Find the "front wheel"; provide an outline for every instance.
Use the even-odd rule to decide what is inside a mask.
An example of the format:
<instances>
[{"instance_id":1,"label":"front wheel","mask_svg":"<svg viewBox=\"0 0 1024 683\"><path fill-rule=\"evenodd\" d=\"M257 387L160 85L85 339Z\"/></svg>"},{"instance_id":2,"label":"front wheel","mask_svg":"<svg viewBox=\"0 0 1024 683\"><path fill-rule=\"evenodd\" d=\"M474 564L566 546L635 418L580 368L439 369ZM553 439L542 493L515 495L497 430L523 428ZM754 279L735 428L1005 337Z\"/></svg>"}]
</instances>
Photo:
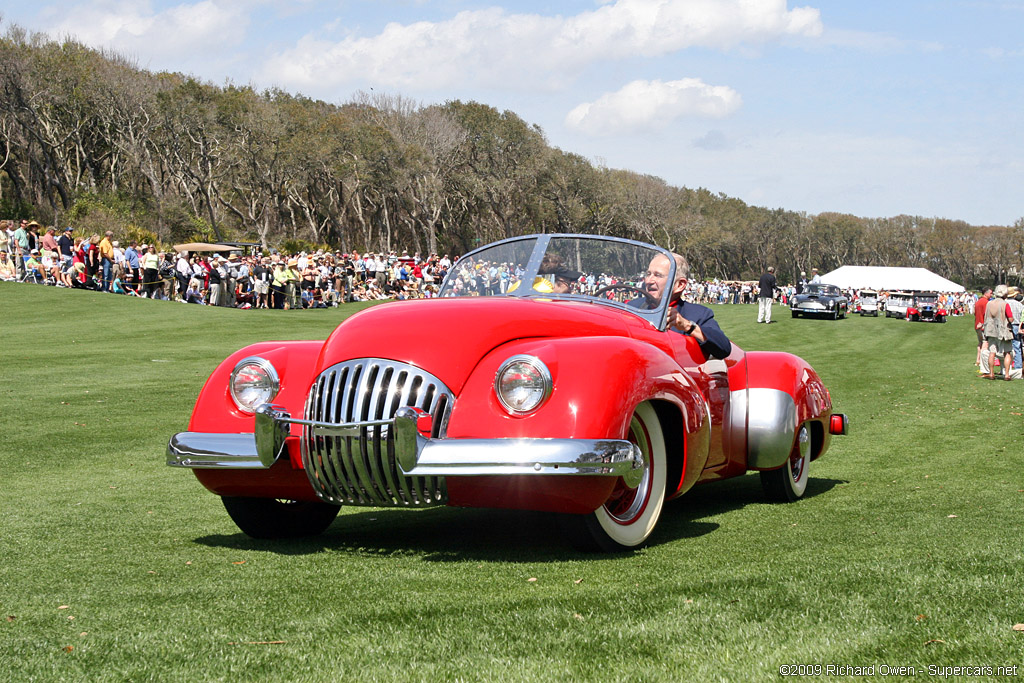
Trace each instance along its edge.
<instances>
[{"instance_id":1,"label":"front wheel","mask_svg":"<svg viewBox=\"0 0 1024 683\"><path fill-rule=\"evenodd\" d=\"M560 522L563 531L576 548L588 551L619 552L639 548L648 542L657 524L664 504L666 488L666 453L664 437L656 411L650 403L642 403L634 412L629 427L628 440L637 445L643 457L643 474L640 482L634 490L627 487L620 480L607 501L591 515L561 515Z\"/></svg>"},{"instance_id":2,"label":"front wheel","mask_svg":"<svg viewBox=\"0 0 1024 683\"><path fill-rule=\"evenodd\" d=\"M338 514L340 507L317 501L302 501L223 496L222 501L229 515L239 529L252 538L263 539L282 539L297 538L318 535L328 528Z\"/></svg>"},{"instance_id":3,"label":"front wheel","mask_svg":"<svg viewBox=\"0 0 1024 683\"><path fill-rule=\"evenodd\" d=\"M784 466L776 469L760 472L762 487L767 498L773 502L791 502L797 500L803 496L806 490L811 456L811 443L809 430L806 425L802 425L797 436L797 440L791 455Z\"/></svg>"}]
</instances>

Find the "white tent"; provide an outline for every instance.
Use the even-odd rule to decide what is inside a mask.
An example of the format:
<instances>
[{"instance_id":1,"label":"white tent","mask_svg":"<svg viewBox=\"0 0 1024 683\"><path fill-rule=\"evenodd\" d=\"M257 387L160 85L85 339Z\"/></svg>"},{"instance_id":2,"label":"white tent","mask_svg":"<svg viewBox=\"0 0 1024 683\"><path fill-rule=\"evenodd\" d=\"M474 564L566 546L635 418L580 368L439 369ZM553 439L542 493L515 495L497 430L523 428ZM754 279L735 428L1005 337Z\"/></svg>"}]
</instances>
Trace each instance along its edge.
<instances>
[{"instance_id":1,"label":"white tent","mask_svg":"<svg viewBox=\"0 0 1024 683\"><path fill-rule=\"evenodd\" d=\"M946 292L964 292L965 288L924 268L853 266L844 266L821 276L821 282L836 285L844 289L860 289L925 291Z\"/></svg>"}]
</instances>

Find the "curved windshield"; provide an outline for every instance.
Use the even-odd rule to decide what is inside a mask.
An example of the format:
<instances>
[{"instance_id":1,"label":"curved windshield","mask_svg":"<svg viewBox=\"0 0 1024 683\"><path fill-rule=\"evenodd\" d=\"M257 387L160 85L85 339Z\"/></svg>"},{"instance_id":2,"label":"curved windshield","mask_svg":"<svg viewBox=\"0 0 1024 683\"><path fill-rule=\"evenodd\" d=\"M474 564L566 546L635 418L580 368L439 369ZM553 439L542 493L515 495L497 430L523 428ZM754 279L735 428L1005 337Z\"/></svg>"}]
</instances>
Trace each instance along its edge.
<instances>
[{"instance_id":1,"label":"curved windshield","mask_svg":"<svg viewBox=\"0 0 1024 683\"><path fill-rule=\"evenodd\" d=\"M666 309L663 293L672 289L667 284L674 281L675 261L667 251L650 245L616 238L575 235L534 235L498 242L469 253L454 265L442 285L440 297L481 296L502 296L581 300L620 307L647 319L661 328Z\"/></svg>"}]
</instances>

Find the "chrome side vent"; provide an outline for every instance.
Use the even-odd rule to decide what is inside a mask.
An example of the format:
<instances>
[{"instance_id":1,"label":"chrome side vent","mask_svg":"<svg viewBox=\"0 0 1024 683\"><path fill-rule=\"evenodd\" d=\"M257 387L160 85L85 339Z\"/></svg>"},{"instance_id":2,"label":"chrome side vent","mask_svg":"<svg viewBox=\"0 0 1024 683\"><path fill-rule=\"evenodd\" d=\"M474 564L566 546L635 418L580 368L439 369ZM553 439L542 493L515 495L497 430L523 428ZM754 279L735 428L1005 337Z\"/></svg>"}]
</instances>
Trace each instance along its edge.
<instances>
[{"instance_id":1,"label":"chrome side vent","mask_svg":"<svg viewBox=\"0 0 1024 683\"><path fill-rule=\"evenodd\" d=\"M303 426L302 457L307 476L318 496L326 502L349 505L414 507L446 504L447 494L443 477L407 477L400 471L394 452L394 443L387 424L360 426L356 435L339 435L315 426ZM391 420L401 406L419 407L433 416L432 437L443 437L453 403L453 395L439 379L411 365L383 359L365 358L339 363L323 371L314 382L306 402L306 420L334 424Z\"/></svg>"}]
</instances>

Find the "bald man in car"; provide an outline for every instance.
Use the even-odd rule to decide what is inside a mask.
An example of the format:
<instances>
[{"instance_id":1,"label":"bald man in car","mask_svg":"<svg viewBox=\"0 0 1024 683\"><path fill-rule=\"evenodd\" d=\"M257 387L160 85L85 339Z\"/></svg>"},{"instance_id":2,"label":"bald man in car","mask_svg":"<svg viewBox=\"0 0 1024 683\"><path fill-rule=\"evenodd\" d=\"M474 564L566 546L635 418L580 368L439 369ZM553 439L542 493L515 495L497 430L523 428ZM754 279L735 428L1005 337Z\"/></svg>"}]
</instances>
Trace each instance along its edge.
<instances>
[{"instance_id":1,"label":"bald man in car","mask_svg":"<svg viewBox=\"0 0 1024 683\"><path fill-rule=\"evenodd\" d=\"M687 287L689 276L689 267L685 257L673 253L676 263L675 281L670 286L669 279L671 261L662 254L658 254L651 261L643 279L643 288L652 307L658 304L665 295L669 296L668 328L694 338L698 343L704 355L710 358L725 358L731 353L731 343L714 319L714 313L710 308L683 300L682 295Z\"/></svg>"}]
</instances>

